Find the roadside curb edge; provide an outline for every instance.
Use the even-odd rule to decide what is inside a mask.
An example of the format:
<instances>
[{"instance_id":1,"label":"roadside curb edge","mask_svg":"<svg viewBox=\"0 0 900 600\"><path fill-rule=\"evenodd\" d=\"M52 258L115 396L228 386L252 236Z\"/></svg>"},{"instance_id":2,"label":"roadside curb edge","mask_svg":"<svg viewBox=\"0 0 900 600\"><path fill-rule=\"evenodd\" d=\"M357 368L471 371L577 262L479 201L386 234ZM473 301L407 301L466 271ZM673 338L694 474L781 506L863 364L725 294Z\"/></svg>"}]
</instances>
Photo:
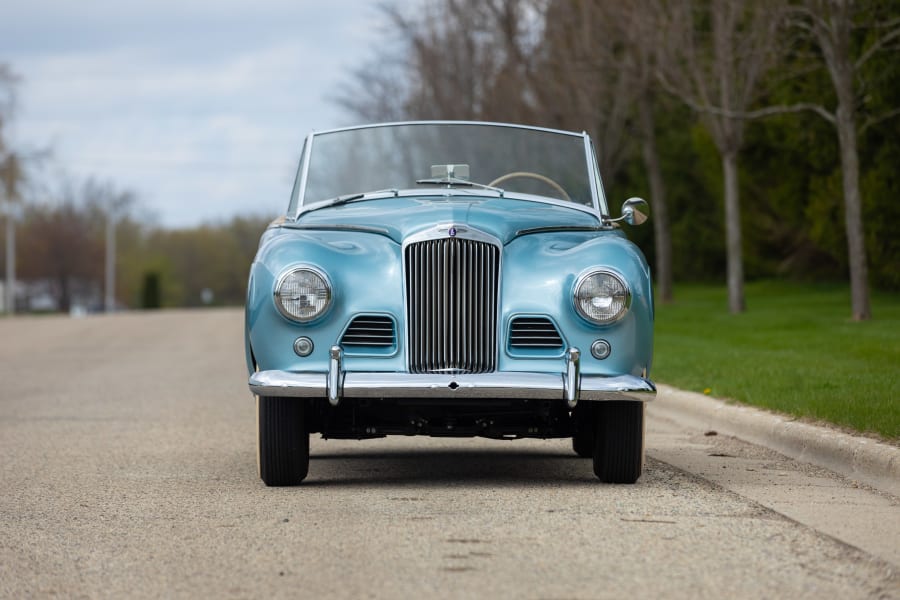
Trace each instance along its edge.
<instances>
[{"instance_id":1,"label":"roadside curb edge","mask_svg":"<svg viewBox=\"0 0 900 600\"><path fill-rule=\"evenodd\" d=\"M650 410L660 416L684 425L708 431L713 430L773 449L791 458L823 467L892 495L900 497L900 449L871 439L852 435L827 427L808 424L746 405L733 405L698 393L684 391L665 385L658 385L658 398L650 404Z\"/></svg>"}]
</instances>

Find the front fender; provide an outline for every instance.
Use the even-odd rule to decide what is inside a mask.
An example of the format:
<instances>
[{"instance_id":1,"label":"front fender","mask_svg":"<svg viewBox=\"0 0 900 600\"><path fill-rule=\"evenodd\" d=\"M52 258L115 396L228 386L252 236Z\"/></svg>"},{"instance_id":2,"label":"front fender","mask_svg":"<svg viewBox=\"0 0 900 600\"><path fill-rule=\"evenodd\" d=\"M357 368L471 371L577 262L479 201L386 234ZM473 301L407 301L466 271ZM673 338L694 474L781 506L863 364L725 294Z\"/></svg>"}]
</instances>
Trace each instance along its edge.
<instances>
[{"instance_id":1,"label":"front fender","mask_svg":"<svg viewBox=\"0 0 900 600\"><path fill-rule=\"evenodd\" d=\"M279 369L324 372L328 369L330 347L338 342L345 326L354 315L361 313L403 314L402 284L400 246L388 237L376 234L357 233L350 239L340 232L284 230L284 234L271 237L261 248L251 269L246 312L246 338L248 369L252 358L261 370ZM280 275L287 270L301 265L313 266L325 273L332 284L332 303L324 315L308 323L299 323L284 317L276 308L274 302L274 287ZM293 352L293 343L300 335L309 337L315 345L311 355L301 358Z\"/></svg>"},{"instance_id":2,"label":"front fender","mask_svg":"<svg viewBox=\"0 0 900 600\"><path fill-rule=\"evenodd\" d=\"M552 233L523 236L510 242L505 249L503 271L503 302L502 327L518 315L549 315L554 319L567 346L582 349L582 372L587 374L610 375L627 374L647 376L652 362L654 308L649 267L641 251L618 231L599 233ZM630 310L617 323L598 325L587 320L576 312L573 301L575 286L579 276L595 269L606 269L619 274L629 287L632 301ZM599 360L591 356L590 347L596 339L604 339L610 343L613 352L607 359ZM506 365L501 361L501 368L509 368L513 360L507 356Z\"/></svg>"}]
</instances>

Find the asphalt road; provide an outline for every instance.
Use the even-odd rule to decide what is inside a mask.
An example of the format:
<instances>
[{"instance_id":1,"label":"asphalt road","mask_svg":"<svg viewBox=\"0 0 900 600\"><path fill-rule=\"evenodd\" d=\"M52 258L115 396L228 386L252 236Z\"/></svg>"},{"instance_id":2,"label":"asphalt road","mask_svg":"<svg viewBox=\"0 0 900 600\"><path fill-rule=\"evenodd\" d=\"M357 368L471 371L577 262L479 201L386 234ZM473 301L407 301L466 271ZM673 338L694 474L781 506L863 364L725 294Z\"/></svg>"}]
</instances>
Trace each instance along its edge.
<instances>
[{"instance_id":1,"label":"asphalt road","mask_svg":"<svg viewBox=\"0 0 900 600\"><path fill-rule=\"evenodd\" d=\"M412 597L619 598L623 596L685 598L900 598L900 504L898 500L738 440L686 430L652 415L648 427L648 465L635 486L606 486L595 481L588 461L574 457L566 441L433 440L425 438L396 438L363 442L313 440L309 481L295 489L266 489L256 475L254 404L246 386L239 310L165 312L71 319L57 317L0 319L0 597L53 597Z\"/></svg>"}]
</instances>

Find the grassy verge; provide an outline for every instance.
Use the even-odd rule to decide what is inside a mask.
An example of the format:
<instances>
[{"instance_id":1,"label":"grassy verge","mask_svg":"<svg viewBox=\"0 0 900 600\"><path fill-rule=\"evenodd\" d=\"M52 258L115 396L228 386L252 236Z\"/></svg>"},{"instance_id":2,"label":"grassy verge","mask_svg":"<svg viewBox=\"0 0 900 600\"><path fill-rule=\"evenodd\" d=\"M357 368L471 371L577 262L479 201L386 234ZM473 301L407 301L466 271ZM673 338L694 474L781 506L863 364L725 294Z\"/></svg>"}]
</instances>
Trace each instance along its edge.
<instances>
[{"instance_id":1,"label":"grassy verge","mask_svg":"<svg viewBox=\"0 0 900 600\"><path fill-rule=\"evenodd\" d=\"M850 321L849 289L835 286L810 286L760 281L746 286L747 312L737 316L728 313L725 287L683 286L675 288L675 304L657 307L653 379L682 388L706 393L810 419L827 421L859 431L875 433L900 442L900 295L876 294L873 298L873 321L858 323Z\"/></svg>"}]
</instances>

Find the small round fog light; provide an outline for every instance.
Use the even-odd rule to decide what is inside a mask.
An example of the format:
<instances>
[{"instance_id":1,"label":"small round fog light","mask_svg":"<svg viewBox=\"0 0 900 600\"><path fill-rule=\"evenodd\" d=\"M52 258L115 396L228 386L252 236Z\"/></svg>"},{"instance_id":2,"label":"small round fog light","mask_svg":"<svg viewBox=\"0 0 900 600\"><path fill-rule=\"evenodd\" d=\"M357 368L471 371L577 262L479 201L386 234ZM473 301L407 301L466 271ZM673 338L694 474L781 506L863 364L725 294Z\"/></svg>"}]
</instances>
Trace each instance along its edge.
<instances>
[{"instance_id":1,"label":"small round fog light","mask_svg":"<svg viewBox=\"0 0 900 600\"><path fill-rule=\"evenodd\" d=\"M591 347L591 353L593 357L599 360L603 360L609 356L611 352L611 345L605 340L599 339L594 341Z\"/></svg>"},{"instance_id":2,"label":"small round fog light","mask_svg":"<svg viewBox=\"0 0 900 600\"><path fill-rule=\"evenodd\" d=\"M305 357L310 355L314 348L312 340L307 337L300 337L295 340L293 347L294 351L298 356Z\"/></svg>"}]
</instances>

